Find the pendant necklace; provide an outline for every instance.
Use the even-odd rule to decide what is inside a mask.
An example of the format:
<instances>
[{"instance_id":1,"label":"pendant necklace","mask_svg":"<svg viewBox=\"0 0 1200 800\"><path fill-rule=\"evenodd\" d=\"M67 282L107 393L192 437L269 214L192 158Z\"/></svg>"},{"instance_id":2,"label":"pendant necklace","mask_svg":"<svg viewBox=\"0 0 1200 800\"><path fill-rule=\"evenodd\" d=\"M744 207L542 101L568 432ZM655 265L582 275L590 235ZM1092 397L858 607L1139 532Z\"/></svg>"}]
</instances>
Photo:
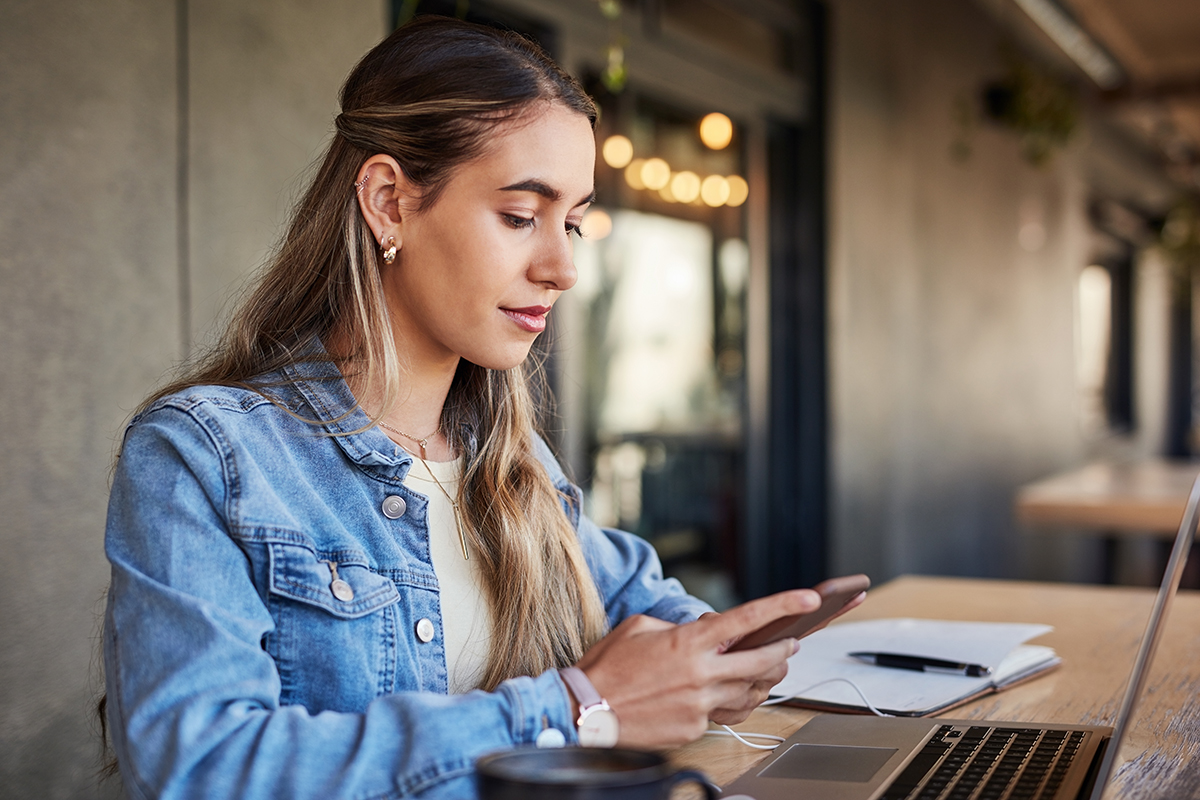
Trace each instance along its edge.
<instances>
[{"instance_id":1,"label":"pendant necklace","mask_svg":"<svg viewBox=\"0 0 1200 800\"><path fill-rule=\"evenodd\" d=\"M440 426L431 433L423 437L415 436L404 432L378 420L377 424L382 427L405 438L418 444L421 452L419 457L424 460L426 456L426 450L429 440L435 436L440 432Z\"/></svg>"},{"instance_id":2,"label":"pendant necklace","mask_svg":"<svg viewBox=\"0 0 1200 800\"><path fill-rule=\"evenodd\" d=\"M429 465L426 459L426 450L429 440L440 432L440 427L433 432L423 437L413 436L397 429L381 421L376 424L418 444L421 453L417 457L422 463L429 475L451 506L464 560L469 560L469 555L459 504L446 490Z\"/></svg>"},{"instance_id":3,"label":"pendant necklace","mask_svg":"<svg viewBox=\"0 0 1200 800\"><path fill-rule=\"evenodd\" d=\"M428 473L447 500L451 504L464 560L469 560L469 556L465 534L460 512L459 503L449 494L424 458L418 457Z\"/></svg>"}]
</instances>

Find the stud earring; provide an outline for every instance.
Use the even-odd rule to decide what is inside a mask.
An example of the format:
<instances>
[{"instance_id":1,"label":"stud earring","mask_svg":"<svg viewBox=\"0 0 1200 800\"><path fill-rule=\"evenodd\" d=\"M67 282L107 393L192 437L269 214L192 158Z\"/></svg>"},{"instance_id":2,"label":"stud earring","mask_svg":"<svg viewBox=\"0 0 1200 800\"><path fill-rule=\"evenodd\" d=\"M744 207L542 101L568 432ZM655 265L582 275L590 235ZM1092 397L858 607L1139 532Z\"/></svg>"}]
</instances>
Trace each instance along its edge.
<instances>
[{"instance_id":1,"label":"stud earring","mask_svg":"<svg viewBox=\"0 0 1200 800\"><path fill-rule=\"evenodd\" d=\"M395 260L397 252L397 248L394 237L388 237L388 241L389 247L385 249L381 248L383 252L383 259L386 264L392 264Z\"/></svg>"}]
</instances>

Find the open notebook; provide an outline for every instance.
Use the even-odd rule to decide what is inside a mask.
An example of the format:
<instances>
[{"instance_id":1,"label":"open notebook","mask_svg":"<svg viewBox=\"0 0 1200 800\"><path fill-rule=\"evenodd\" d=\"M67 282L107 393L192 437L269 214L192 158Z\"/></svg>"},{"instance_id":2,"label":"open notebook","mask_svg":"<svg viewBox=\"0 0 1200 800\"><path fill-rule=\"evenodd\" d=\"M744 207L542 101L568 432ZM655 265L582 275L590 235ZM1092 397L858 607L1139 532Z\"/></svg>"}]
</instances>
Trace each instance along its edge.
<instances>
[{"instance_id":1,"label":"open notebook","mask_svg":"<svg viewBox=\"0 0 1200 800\"><path fill-rule=\"evenodd\" d=\"M868 704L891 716L922 716L938 713L988 693L1001 690L1058 666L1062 662L1052 648L1024 643L1050 631L1051 626L1036 624L969 622L901 618L835 624L802 640L800 651L789 659L789 675L771 691L772 695L806 707L845 712L870 712ZM881 667L867 664L846 655L858 651L887 652L984 665L993 671L988 677L977 677Z\"/></svg>"}]
</instances>

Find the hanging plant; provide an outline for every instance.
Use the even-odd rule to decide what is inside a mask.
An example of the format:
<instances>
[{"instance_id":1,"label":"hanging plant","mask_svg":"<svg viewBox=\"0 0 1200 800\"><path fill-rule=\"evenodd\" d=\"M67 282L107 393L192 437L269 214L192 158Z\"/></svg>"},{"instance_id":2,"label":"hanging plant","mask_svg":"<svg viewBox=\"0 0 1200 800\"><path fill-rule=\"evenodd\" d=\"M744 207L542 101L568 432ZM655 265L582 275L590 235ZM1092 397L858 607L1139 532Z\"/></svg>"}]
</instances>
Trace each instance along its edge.
<instances>
[{"instance_id":1,"label":"hanging plant","mask_svg":"<svg viewBox=\"0 0 1200 800\"><path fill-rule=\"evenodd\" d=\"M609 21L610 32L609 43L606 50L607 64L601 75L601 81L607 90L614 94L619 94L625 87L628 75L624 55L624 45L626 41L621 25L621 7L620 0L598 0L598 5L602 15Z\"/></svg>"},{"instance_id":2,"label":"hanging plant","mask_svg":"<svg viewBox=\"0 0 1200 800\"><path fill-rule=\"evenodd\" d=\"M1200 210L1192 200L1180 201L1167 215L1161 230L1159 240L1164 252L1172 263L1189 266L1200 265Z\"/></svg>"},{"instance_id":3,"label":"hanging plant","mask_svg":"<svg viewBox=\"0 0 1200 800\"><path fill-rule=\"evenodd\" d=\"M1008 66L1005 76L984 85L979 97L983 117L1008 128L1018 136L1022 155L1032 166L1043 167L1051 162L1056 152L1066 147L1077 130L1079 122L1079 105L1075 90L1071 86L1040 66L1021 56L1013 48L1005 48L1002 55ZM960 95L954 100L953 113L958 133L952 145L952 154L961 161L971 154L971 140L976 124L976 114L969 98Z\"/></svg>"},{"instance_id":4,"label":"hanging plant","mask_svg":"<svg viewBox=\"0 0 1200 800\"><path fill-rule=\"evenodd\" d=\"M1191 200L1183 200L1176 204L1166 216L1159 234L1159 245L1171 269L1172 281L1172 294L1176 302L1186 302L1191 295L1191 277L1194 270L1200 266L1200 208Z\"/></svg>"}]
</instances>

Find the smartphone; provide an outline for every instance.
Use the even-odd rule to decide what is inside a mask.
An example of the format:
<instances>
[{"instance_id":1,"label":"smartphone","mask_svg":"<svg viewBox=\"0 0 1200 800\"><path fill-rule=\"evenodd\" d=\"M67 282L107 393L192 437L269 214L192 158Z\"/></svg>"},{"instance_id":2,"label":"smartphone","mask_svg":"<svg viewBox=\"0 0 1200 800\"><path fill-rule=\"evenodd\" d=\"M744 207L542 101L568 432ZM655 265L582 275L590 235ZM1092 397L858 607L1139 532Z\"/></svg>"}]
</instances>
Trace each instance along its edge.
<instances>
[{"instance_id":1,"label":"smartphone","mask_svg":"<svg viewBox=\"0 0 1200 800\"><path fill-rule=\"evenodd\" d=\"M822 605L813 612L779 618L746 635L731 646L727 652L732 652L750 649L774 642L783 638L801 638L832 618L847 604L870 586L870 579L865 573L829 579L812 588L822 597Z\"/></svg>"}]
</instances>

